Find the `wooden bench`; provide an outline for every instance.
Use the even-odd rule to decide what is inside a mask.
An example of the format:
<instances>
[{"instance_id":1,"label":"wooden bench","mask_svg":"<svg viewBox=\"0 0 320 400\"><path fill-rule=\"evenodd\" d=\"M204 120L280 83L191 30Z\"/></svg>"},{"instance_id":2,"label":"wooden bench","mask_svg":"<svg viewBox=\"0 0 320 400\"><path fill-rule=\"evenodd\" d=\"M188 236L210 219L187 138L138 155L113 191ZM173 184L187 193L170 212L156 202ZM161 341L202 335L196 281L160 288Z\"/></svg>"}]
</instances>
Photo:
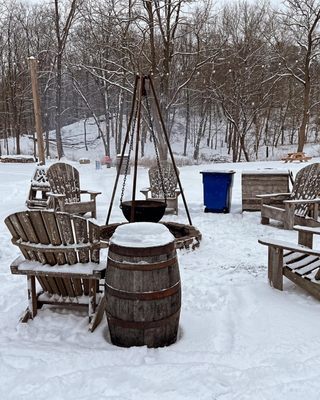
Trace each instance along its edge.
<instances>
[{"instance_id":1,"label":"wooden bench","mask_svg":"<svg viewBox=\"0 0 320 400\"><path fill-rule=\"evenodd\" d=\"M28 210L9 215L4 221L12 235L12 243L18 246L23 255L14 260L10 267L12 274L27 275L29 305L21 319L21 322L26 322L37 315L37 310L45 304L60 306L77 306L88 309L89 328L92 332L100 321L103 315L104 305L104 294L99 281L105 277L106 263L100 263L100 227L84 218L66 213L43 210ZM37 293L36 282L40 285L41 290Z\"/></svg>"},{"instance_id":2,"label":"wooden bench","mask_svg":"<svg viewBox=\"0 0 320 400\"><path fill-rule=\"evenodd\" d=\"M311 157L306 156L304 152L296 152L292 153L287 153L289 154L281 159L281 160L285 162L285 163L290 162L298 161L300 162L304 162L308 161L313 158Z\"/></svg>"},{"instance_id":3,"label":"wooden bench","mask_svg":"<svg viewBox=\"0 0 320 400\"><path fill-rule=\"evenodd\" d=\"M316 250L312 248L313 236L315 234L320 235L320 228L314 228L302 226L293 226L299 232L298 239L298 244L291 243L272 239L258 239L259 244L268 245L268 277L270 285L279 290L283 290L283 276L285 276L290 280L308 292L320 301L320 250Z\"/></svg>"}]
</instances>

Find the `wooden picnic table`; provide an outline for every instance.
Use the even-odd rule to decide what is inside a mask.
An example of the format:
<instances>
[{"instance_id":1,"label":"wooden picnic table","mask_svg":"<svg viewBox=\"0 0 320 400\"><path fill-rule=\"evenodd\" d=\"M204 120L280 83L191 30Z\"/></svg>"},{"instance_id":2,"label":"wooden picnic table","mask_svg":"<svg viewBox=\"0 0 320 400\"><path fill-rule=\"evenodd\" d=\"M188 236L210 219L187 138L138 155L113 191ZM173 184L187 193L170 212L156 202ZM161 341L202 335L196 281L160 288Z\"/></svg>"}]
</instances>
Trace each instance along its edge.
<instances>
[{"instance_id":1,"label":"wooden picnic table","mask_svg":"<svg viewBox=\"0 0 320 400\"><path fill-rule=\"evenodd\" d=\"M306 156L304 152L291 152L293 153L288 153L287 156L280 159L286 163L289 162L299 161L300 162L304 162L308 161L313 158L312 157Z\"/></svg>"}]
</instances>

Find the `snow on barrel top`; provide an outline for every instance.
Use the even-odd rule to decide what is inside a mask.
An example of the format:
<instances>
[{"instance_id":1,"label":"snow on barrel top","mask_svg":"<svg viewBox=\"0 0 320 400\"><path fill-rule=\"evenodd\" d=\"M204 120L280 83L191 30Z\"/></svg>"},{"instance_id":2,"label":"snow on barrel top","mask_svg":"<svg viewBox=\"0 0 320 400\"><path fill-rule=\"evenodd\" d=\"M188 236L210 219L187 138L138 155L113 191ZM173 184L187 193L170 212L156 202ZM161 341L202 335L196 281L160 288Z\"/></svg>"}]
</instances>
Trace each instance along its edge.
<instances>
[{"instance_id":1,"label":"snow on barrel top","mask_svg":"<svg viewBox=\"0 0 320 400\"><path fill-rule=\"evenodd\" d=\"M163 225L158 223L144 222L138 222L121 225L117 227L110 240L111 243L121 246L130 247L153 247L165 245L174 241L174 237L168 229Z\"/></svg>"}]
</instances>

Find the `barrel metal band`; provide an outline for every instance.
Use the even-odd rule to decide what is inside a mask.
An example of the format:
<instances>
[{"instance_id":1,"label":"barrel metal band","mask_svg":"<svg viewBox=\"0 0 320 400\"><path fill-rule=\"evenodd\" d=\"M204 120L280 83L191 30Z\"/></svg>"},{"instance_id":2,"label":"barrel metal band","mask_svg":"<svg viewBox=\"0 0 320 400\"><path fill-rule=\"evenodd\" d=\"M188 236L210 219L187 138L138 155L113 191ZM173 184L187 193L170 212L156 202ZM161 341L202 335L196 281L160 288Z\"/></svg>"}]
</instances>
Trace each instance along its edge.
<instances>
[{"instance_id":1,"label":"barrel metal band","mask_svg":"<svg viewBox=\"0 0 320 400\"><path fill-rule=\"evenodd\" d=\"M144 257L147 256L153 256L162 255L172 251L175 249L175 243L174 241L172 242L162 246L152 247L125 247L111 243L109 249L113 252L119 255L126 256L131 256L135 257L140 256Z\"/></svg>"},{"instance_id":2,"label":"barrel metal band","mask_svg":"<svg viewBox=\"0 0 320 400\"><path fill-rule=\"evenodd\" d=\"M162 261L160 261L156 263L129 263L116 261L111 258L110 259L110 254L109 252L108 257L107 265L118 269L136 271L147 271L158 270L166 268L176 264L177 263L177 259L176 258L172 258L168 260Z\"/></svg>"},{"instance_id":3,"label":"barrel metal band","mask_svg":"<svg viewBox=\"0 0 320 400\"><path fill-rule=\"evenodd\" d=\"M180 291L180 279L176 284L169 288L160 291L144 292L130 292L117 289L111 287L106 283L105 288L107 295L111 295L118 298L129 300L151 300L162 299L173 295Z\"/></svg>"},{"instance_id":4,"label":"barrel metal band","mask_svg":"<svg viewBox=\"0 0 320 400\"><path fill-rule=\"evenodd\" d=\"M179 310L165 318L159 320L153 321L127 321L116 318L111 315L107 312L108 323L112 325L118 326L123 328L132 329L149 329L162 327L171 322L179 318L180 312L180 308Z\"/></svg>"}]
</instances>

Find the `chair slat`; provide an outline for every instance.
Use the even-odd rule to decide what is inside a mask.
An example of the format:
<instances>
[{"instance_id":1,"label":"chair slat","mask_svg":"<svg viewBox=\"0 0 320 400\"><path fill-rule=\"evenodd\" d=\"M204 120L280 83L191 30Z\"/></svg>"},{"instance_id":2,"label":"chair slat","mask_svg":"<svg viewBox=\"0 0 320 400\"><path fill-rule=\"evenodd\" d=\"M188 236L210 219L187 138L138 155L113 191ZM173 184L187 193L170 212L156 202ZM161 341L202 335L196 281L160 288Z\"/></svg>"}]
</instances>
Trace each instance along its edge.
<instances>
[{"instance_id":1,"label":"chair slat","mask_svg":"<svg viewBox=\"0 0 320 400\"><path fill-rule=\"evenodd\" d=\"M66 279L59 277L55 277L54 280L58 289L58 291L54 294L58 294L64 297L66 297L68 296L68 292L65 286L64 281Z\"/></svg>"},{"instance_id":2,"label":"chair slat","mask_svg":"<svg viewBox=\"0 0 320 400\"><path fill-rule=\"evenodd\" d=\"M56 216L57 221L60 232L62 243L65 245L73 244L75 243L73 230L70 216L67 214L61 213L57 213ZM66 257L68 264L72 265L78 262L77 256L76 252L71 250L66 253Z\"/></svg>"},{"instance_id":3,"label":"chair slat","mask_svg":"<svg viewBox=\"0 0 320 400\"><path fill-rule=\"evenodd\" d=\"M42 217L42 213L39 211L31 211L33 212L28 212L29 217L32 223L34 229L39 240L38 243L46 244L50 244L50 240L47 231ZM42 254L43 259L39 260L43 263L47 263L51 265L55 265L56 263L56 259L53 253L48 251L46 251L46 252Z\"/></svg>"},{"instance_id":4,"label":"chair slat","mask_svg":"<svg viewBox=\"0 0 320 400\"><path fill-rule=\"evenodd\" d=\"M95 224L93 224L90 220L89 222L89 241L94 244L94 243L98 243L100 240L100 227ZM100 248L93 248L91 252L90 262L91 261L96 262L98 263L100 259Z\"/></svg>"},{"instance_id":5,"label":"chair slat","mask_svg":"<svg viewBox=\"0 0 320 400\"><path fill-rule=\"evenodd\" d=\"M62 242L58 226L56 220L55 214L49 211L42 211L42 215L47 234L51 244L55 246L60 244L61 246ZM66 263L66 259L64 253L62 252L55 252L54 255L56 262L60 265L62 265Z\"/></svg>"},{"instance_id":6,"label":"chair slat","mask_svg":"<svg viewBox=\"0 0 320 400\"><path fill-rule=\"evenodd\" d=\"M88 236L87 221L83 218L78 217L74 216L73 223L74 221L74 229L76 241L78 243L87 243L88 241ZM89 262L89 250L82 250L78 252L79 262L83 263L85 262Z\"/></svg>"}]
</instances>

